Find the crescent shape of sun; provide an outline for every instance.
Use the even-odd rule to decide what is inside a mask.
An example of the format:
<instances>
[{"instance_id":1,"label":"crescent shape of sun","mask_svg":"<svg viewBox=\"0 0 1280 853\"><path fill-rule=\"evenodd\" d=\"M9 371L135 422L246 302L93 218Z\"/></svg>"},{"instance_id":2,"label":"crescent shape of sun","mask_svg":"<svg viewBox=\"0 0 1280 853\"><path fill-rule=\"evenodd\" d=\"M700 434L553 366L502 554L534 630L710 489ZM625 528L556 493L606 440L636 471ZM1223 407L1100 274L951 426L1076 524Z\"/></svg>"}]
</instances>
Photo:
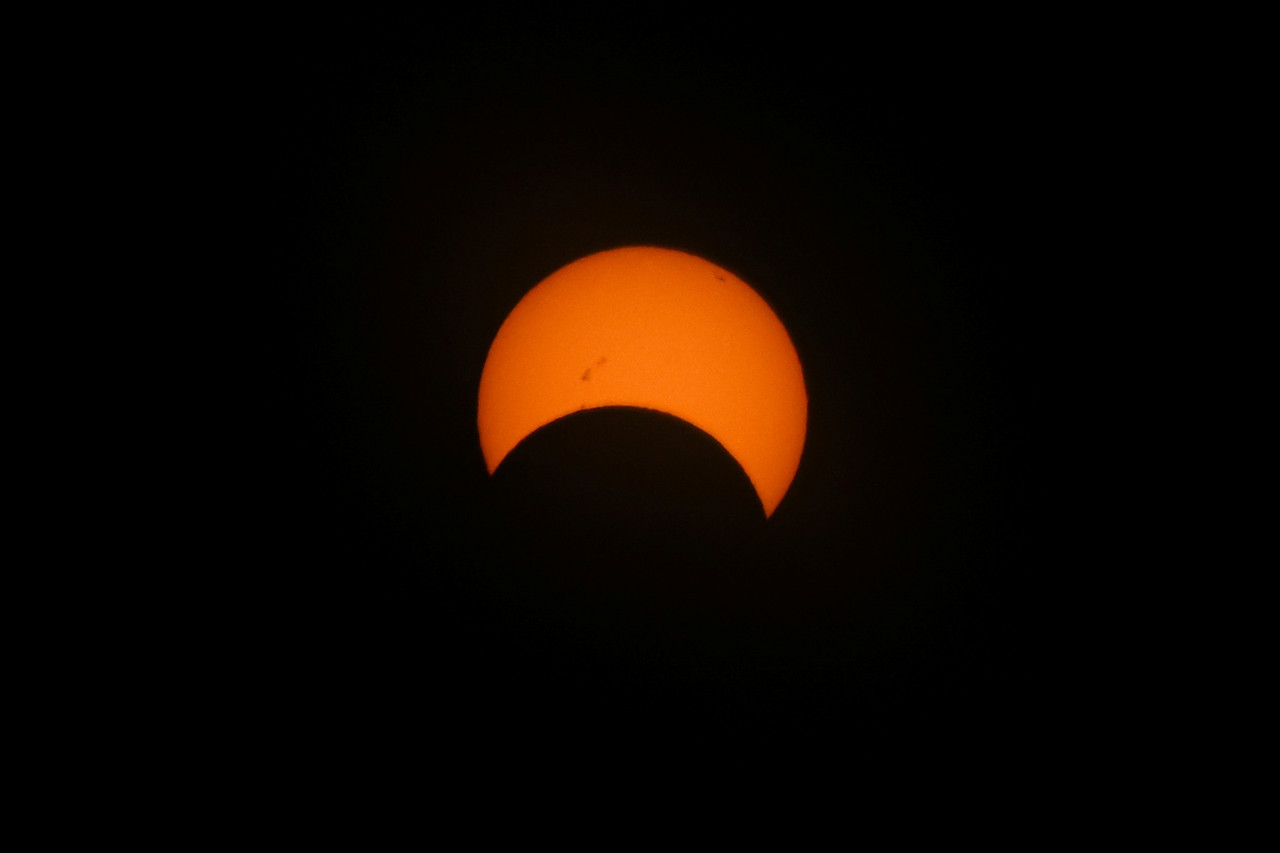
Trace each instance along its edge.
<instances>
[{"instance_id":1,"label":"crescent shape of sun","mask_svg":"<svg viewBox=\"0 0 1280 853\"><path fill-rule=\"evenodd\" d=\"M773 514L795 476L803 450L807 420L807 395L798 355L786 329L764 299L735 275L699 257L675 250L650 247L627 247L597 253L568 264L539 283L515 307L497 332L484 365L479 390L478 423L482 450L490 475L522 440L538 428L577 411L610 406L636 407L666 412L711 435L734 457L754 486L767 517Z\"/></svg>"}]
</instances>

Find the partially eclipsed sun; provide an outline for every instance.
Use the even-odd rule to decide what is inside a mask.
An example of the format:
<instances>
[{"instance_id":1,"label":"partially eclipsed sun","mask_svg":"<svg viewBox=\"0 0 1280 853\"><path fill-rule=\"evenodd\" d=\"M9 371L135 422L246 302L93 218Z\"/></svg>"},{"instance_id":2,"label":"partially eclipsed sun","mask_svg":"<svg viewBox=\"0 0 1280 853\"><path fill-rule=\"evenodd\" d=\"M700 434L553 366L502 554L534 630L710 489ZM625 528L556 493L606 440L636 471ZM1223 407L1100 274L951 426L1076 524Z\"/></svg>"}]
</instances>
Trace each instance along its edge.
<instances>
[{"instance_id":1,"label":"partially eclipsed sun","mask_svg":"<svg viewBox=\"0 0 1280 853\"><path fill-rule=\"evenodd\" d=\"M676 250L632 246L589 255L558 270L532 289L507 317L493 341L480 380L478 418L481 446L490 474L519 442L538 428L577 411L608 406L640 407L665 412L688 422L716 439L737 461L752 483L768 517L775 510L794 478L803 449L807 417L807 397L799 359L785 328L766 302L739 277L705 260Z\"/></svg>"}]
</instances>

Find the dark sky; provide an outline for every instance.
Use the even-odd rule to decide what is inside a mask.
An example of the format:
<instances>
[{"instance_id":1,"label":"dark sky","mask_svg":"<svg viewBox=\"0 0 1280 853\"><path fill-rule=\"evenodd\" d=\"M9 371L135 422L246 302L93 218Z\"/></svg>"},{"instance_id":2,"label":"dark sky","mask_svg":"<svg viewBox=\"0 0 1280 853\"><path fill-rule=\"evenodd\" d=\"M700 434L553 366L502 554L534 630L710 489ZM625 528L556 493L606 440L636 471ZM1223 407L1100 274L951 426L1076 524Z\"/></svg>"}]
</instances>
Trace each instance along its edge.
<instances>
[{"instance_id":1,"label":"dark sky","mask_svg":"<svg viewBox=\"0 0 1280 853\"><path fill-rule=\"evenodd\" d=\"M262 257L245 289L268 346L248 382L238 577L248 685L295 725L450 743L485 736L572 741L702 738L710 731L777 740L803 736L849 747L910 729L1008 741L1041 721L1041 693L1053 672L1042 637L1062 559L1048 538L1044 382L1055 335L1051 197L1062 178L1060 132L1045 118L1062 88L1035 50L902 25L627 19L616 13L594 19L354 21L264 35L245 66L237 149L255 188L246 215ZM490 340L521 295L558 267L592 252L635 243L684 249L730 269L764 296L792 334L811 398L806 450L791 490L767 522L741 470L713 441L671 417L626 410L575 415L530 437L493 479L486 474L475 428L476 387Z\"/></svg>"}]
</instances>

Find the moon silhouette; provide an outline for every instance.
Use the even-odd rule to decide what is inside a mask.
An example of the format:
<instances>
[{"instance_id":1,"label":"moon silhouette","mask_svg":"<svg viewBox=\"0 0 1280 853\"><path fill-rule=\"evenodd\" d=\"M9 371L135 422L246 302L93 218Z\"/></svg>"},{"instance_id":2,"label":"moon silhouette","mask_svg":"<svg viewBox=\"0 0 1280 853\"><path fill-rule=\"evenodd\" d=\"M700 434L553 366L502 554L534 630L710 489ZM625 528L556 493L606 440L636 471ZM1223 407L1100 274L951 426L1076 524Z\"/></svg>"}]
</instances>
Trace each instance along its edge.
<instances>
[{"instance_id":1,"label":"moon silhouette","mask_svg":"<svg viewBox=\"0 0 1280 853\"><path fill-rule=\"evenodd\" d=\"M794 478L803 451L807 421L807 395L799 358L785 327L762 297L738 277L709 261L681 251L652 247L625 247L589 255L560 268L527 293L502 324L490 348L479 386L478 423L482 450L490 475L524 438L542 426L578 411L613 406L646 408L668 413L707 433L730 453L751 480L767 518L776 510Z\"/></svg>"}]
</instances>

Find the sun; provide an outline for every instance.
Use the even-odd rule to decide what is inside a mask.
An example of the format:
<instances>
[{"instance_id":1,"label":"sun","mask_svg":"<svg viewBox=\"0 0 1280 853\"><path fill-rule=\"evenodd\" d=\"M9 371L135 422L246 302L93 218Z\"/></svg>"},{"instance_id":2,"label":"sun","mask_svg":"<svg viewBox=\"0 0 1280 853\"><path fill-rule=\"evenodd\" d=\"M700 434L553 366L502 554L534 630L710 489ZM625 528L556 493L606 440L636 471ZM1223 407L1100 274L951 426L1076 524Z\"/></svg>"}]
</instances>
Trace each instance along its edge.
<instances>
[{"instance_id":1,"label":"sun","mask_svg":"<svg viewBox=\"0 0 1280 853\"><path fill-rule=\"evenodd\" d=\"M737 276L706 260L681 251L652 247L624 247L586 256L556 271L527 293L502 324L490 348L479 387L478 423L482 451L490 474L520 441L538 428L577 411L612 406L638 407L666 412L708 433L735 458L754 486L766 516L771 516L793 481L804 448L808 403L800 360L785 327L764 299Z\"/></svg>"}]
</instances>

